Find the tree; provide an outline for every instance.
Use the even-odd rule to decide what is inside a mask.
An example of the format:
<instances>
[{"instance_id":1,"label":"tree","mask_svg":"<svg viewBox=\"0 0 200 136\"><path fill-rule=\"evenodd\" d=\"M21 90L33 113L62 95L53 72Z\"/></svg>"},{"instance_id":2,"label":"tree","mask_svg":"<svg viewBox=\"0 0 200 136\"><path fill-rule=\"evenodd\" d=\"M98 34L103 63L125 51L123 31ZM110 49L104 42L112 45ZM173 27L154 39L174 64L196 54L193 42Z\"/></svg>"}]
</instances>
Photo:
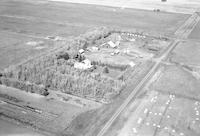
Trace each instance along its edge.
<instances>
[{"instance_id":1,"label":"tree","mask_svg":"<svg viewBox=\"0 0 200 136\"><path fill-rule=\"evenodd\" d=\"M66 52L62 52L58 55L57 59L61 59L68 60L70 58L68 53Z\"/></svg>"}]
</instances>

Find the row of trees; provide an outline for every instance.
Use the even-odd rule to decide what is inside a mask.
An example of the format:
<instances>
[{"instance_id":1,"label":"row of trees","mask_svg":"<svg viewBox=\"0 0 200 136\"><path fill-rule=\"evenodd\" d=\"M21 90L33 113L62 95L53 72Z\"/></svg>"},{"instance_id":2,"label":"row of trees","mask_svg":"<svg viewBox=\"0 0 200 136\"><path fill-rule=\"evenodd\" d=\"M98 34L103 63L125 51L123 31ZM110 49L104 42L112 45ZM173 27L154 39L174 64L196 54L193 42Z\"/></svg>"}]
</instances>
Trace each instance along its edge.
<instances>
[{"instance_id":1,"label":"row of trees","mask_svg":"<svg viewBox=\"0 0 200 136\"><path fill-rule=\"evenodd\" d=\"M26 92L35 93L46 96L47 95L49 94L47 90L44 86L41 85L37 85L33 83L27 82L22 82L16 79L1 77L0 80L0 84L1 84L5 85L9 87L13 87L18 89L26 91Z\"/></svg>"}]
</instances>

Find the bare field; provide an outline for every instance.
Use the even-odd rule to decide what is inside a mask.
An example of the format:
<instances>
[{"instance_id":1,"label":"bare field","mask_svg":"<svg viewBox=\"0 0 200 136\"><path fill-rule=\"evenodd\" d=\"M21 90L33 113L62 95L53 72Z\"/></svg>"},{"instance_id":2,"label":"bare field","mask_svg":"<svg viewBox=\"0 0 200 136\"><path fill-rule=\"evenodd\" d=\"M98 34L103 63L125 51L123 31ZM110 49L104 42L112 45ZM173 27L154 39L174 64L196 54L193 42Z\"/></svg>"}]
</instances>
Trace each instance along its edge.
<instances>
[{"instance_id":1,"label":"bare field","mask_svg":"<svg viewBox=\"0 0 200 136\"><path fill-rule=\"evenodd\" d=\"M186 41L181 43L175 48L171 54L170 58L168 59L173 62L180 63L191 66L199 66L200 64L200 57L199 59L200 49L199 42L193 41Z\"/></svg>"}]
</instances>

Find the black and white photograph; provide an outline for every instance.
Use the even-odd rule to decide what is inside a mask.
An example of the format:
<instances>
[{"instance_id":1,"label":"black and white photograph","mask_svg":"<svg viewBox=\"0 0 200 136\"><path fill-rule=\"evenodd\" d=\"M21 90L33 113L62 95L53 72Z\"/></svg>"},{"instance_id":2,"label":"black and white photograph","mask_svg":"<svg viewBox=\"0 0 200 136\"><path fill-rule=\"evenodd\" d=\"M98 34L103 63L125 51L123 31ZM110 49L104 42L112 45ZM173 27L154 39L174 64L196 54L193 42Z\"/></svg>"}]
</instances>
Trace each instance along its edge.
<instances>
[{"instance_id":1,"label":"black and white photograph","mask_svg":"<svg viewBox=\"0 0 200 136\"><path fill-rule=\"evenodd\" d=\"M0 136L200 136L200 0L0 0Z\"/></svg>"}]
</instances>

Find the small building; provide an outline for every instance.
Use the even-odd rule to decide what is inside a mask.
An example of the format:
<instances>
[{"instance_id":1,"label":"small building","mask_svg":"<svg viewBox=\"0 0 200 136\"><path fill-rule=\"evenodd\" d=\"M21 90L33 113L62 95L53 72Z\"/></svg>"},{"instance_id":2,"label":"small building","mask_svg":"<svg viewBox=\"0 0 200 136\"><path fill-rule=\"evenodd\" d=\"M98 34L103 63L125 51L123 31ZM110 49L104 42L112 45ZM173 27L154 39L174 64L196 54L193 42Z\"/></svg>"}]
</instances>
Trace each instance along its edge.
<instances>
[{"instance_id":1,"label":"small building","mask_svg":"<svg viewBox=\"0 0 200 136\"><path fill-rule=\"evenodd\" d=\"M132 68L133 67L136 65L135 63L131 61L129 64Z\"/></svg>"},{"instance_id":2,"label":"small building","mask_svg":"<svg viewBox=\"0 0 200 136\"><path fill-rule=\"evenodd\" d=\"M113 52L116 54L119 54L120 52L121 51L117 49Z\"/></svg>"},{"instance_id":3,"label":"small building","mask_svg":"<svg viewBox=\"0 0 200 136\"><path fill-rule=\"evenodd\" d=\"M108 44L110 47L115 48L117 47L117 45L111 41L109 41Z\"/></svg>"},{"instance_id":4,"label":"small building","mask_svg":"<svg viewBox=\"0 0 200 136\"><path fill-rule=\"evenodd\" d=\"M74 64L74 68L80 69L84 70L92 68L93 66L91 63L91 61L87 59L86 59L81 62L75 62Z\"/></svg>"},{"instance_id":5,"label":"small building","mask_svg":"<svg viewBox=\"0 0 200 136\"><path fill-rule=\"evenodd\" d=\"M99 48L94 46L90 47L88 47L87 50L91 52L95 52L99 50Z\"/></svg>"},{"instance_id":6,"label":"small building","mask_svg":"<svg viewBox=\"0 0 200 136\"><path fill-rule=\"evenodd\" d=\"M128 41L134 42L137 41L133 38Z\"/></svg>"}]
</instances>

